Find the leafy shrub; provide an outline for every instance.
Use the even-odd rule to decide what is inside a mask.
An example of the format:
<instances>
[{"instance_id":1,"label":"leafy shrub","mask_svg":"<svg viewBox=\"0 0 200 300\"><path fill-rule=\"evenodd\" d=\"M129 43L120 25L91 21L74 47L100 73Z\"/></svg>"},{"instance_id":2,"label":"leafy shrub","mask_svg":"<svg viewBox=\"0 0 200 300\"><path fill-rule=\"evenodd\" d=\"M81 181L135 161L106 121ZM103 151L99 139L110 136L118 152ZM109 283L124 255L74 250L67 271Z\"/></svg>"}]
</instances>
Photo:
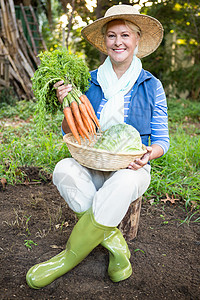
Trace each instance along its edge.
<instances>
[{"instance_id":1,"label":"leafy shrub","mask_svg":"<svg viewBox=\"0 0 200 300\"><path fill-rule=\"evenodd\" d=\"M172 122L182 122L190 120L195 121L199 121L200 119L200 102L192 101L188 99L183 99L172 98L168 99L168 110L169 120Z\"/></svg>"},{"instance_id":2,"label":"leafy shrub","mask_svg":"<svg viewBox=\"0 0 200 300\"><path fill-rule=\"evenodd\" d=\"M16 105L15 104L17 100L17 97L15 93L14 92L13 88L9 87L7 88L3 88L0 92L0 107L4 106L8 104L12 105Z\"/></svg>"}]
</instances>

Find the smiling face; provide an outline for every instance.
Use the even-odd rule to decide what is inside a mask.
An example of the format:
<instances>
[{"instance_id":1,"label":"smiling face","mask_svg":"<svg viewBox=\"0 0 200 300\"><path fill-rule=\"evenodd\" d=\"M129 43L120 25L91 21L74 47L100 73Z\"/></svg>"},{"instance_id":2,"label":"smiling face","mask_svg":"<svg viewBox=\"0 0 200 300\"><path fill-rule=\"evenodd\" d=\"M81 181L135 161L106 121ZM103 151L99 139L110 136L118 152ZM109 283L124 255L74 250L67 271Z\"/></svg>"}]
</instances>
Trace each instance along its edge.
<instances>
[{"instance_id":1,"label":"smiling face","mask_svg":"<svg viewBox=\"0 0 200 300\"><path fill-rule=\"evenodd\" d=\"M105 42L108 54L114 67L121 66L125 66L123 67L128 68L131 64L134 52L135 49L138 44L139 40L139 35L135 32L130 29L122 20L115 20L108 23L107 28L105 35Z\"/></svg>"}]
</instances>

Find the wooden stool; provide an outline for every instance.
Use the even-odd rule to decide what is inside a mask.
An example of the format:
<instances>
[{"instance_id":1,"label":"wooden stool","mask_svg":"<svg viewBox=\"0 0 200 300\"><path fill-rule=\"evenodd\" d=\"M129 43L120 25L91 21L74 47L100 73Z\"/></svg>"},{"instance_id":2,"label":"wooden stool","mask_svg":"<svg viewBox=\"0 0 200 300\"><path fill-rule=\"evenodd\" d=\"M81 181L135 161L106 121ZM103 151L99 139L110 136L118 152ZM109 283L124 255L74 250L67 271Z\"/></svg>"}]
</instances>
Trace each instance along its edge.
<instances>
[{"instance_id":1,"label":"wooden stool","mask_svg":"<svg viewBox=\"0 0 200 300\"><path fill-rule=\"evenodd\" d=\"M119 228L123 235L126 240L129 241L133 240L137 235L138 228L139 224L140 215L142 199L142 196L141 196L131 204L125 216L121 222L119 226Z\"/></svg>"}]
</instances>

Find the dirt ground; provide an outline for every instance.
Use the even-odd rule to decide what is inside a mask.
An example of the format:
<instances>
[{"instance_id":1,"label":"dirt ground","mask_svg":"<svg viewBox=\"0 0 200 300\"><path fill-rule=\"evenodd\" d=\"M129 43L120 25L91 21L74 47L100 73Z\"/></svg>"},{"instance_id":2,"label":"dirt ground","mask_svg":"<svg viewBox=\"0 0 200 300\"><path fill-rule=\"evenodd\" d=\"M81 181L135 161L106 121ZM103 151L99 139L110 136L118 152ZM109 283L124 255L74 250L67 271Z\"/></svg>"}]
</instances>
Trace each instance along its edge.
<instances>
[{"instance_id":1,"label":"dirt ground","mask_svg":"<svg viewBox=\"0 0 200 300\"><path fill-rule=\"evenodd\" d=\"M0 253L1 262L0 275L0 300L25 299L37 299L41 300L54 299L72 300L77 299L91 300L126 299L153 300L168 299L195 300L200 299L199 252L200 244L199 227L198 223L191 222L189 225L185 223L181 225L180 220L184 220L187 216L183 205L179 204L162 203L156 206L147 202L143 202L138 234L136 239L128 243L131 253L131 261L133 268L133 275L128 279L118 283L113 283L107 275L108 257L108 252L99 245L85 260L75 268L48 286L40 290L34 290L28 287L25 280L26 273L31 266L48 259L64 249L67 239L76 221L75 217L59 194L49 178L34 168L28 168L23 170L27 175L26 184L13 186L7 185L4 189L0 186L0 230L1 234ZM32 241L38 245L31 244L31 249L25 245L25 240Z\"/></svg>"}]
</instances>

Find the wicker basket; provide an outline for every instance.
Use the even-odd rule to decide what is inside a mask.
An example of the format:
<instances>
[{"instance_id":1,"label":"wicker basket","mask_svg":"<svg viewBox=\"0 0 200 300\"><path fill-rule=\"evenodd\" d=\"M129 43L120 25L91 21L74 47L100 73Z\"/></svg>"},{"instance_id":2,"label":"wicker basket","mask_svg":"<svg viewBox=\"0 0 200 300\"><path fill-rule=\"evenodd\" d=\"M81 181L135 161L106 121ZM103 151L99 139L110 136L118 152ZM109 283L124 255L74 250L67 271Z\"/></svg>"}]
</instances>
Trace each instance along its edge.
<instances>
[{"instance_id":1,"label":"wicker basket","mask_svg":"<svg viewBox=\"0 0 200 300\"><path fill-rule=\"evenodd\" d=\"M121 169L127 168L130 162L134 160L143 156L147 151L145 146L143 144L143 151L137 151L133 153L114 153L99 149L92 148L94 144L100 136L100 135L93 139L91 143L81 140L81 145L79 145L72 134L68 132L63 138L66 143L69 150L73 158L77 161L82 165L89 168L97 170L106 171L115 171Z\"/></svg>"}]
</instances>

